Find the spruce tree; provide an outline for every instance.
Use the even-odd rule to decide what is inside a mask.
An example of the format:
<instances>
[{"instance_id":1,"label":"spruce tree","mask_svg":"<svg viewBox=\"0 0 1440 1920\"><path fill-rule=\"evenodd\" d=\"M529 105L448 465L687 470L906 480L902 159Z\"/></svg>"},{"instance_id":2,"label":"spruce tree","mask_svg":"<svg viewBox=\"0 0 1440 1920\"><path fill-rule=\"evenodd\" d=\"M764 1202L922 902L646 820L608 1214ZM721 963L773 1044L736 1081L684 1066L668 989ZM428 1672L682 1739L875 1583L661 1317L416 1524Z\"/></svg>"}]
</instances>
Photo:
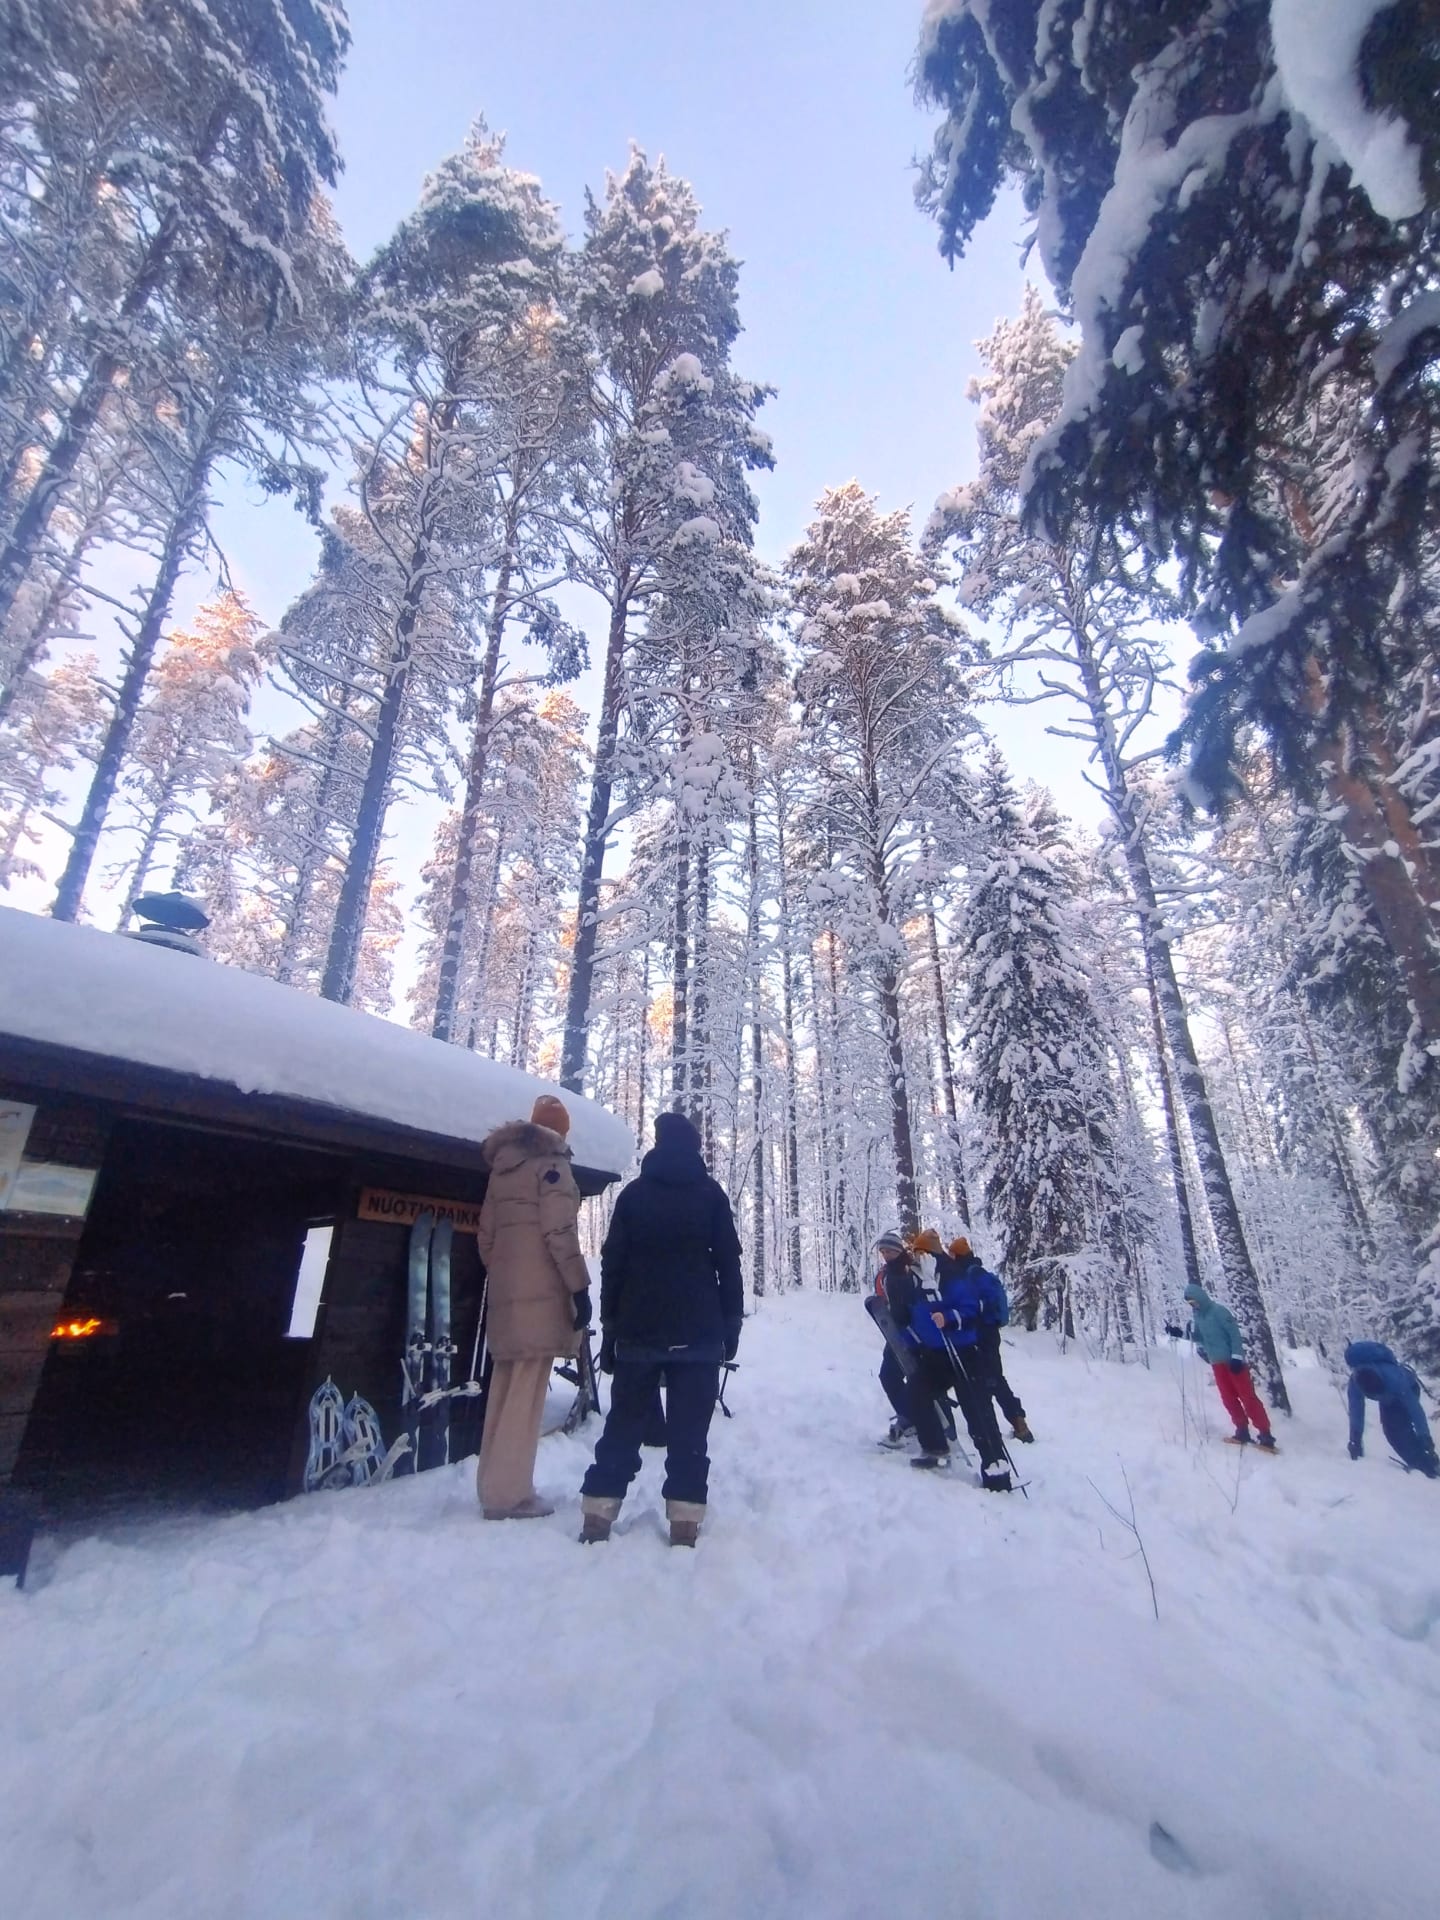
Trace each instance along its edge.
<instances>
[{"instance_id":1,"label":"spruce tree","mask_svg":"<svg viewBox=\"0 0 1440 1920\"><path fill-rule=\"evenodd\" d=\"M972 1100L982 1128L985 1216L1001 1242L1001 1257L1018 1313L1026 1326L1069 1324L1075 1293L1099 1292L1106 1271L1124 1256L1118 1241L1125 1208L1117 1156L1120 1119L1109 1070L1107 1025L1079 952L1077 905L1058 818L1047 793L1022 802L999 750L990 750L977 803L989 856L974 874L959 943L967 982L965 1043Z\"/></svg>"}]
</instances>

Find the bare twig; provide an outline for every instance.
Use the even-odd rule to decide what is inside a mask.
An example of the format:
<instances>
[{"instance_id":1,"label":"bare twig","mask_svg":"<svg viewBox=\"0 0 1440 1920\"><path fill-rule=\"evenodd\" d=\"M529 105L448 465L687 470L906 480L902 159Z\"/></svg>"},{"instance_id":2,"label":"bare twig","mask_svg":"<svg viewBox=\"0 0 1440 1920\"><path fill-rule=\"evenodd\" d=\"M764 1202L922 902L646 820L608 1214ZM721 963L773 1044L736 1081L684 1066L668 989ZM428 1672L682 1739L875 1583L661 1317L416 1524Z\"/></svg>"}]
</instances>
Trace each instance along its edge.
<instances>
[{"instance_id":1,"label":"bare twig","mask_svg":"<svg viewBox=\"0 0 1440 1920\"><path fill-rule=\"evenodd\" d=\"M1116 1520L1131 1532L1136 1542L1136 1546L1147 1576L1155 1618L1159 1620L1158 1600L1153 1574L1136 1518L1133 1492L1122 1460L1117 1456L1126 1491L1129 1509L1128 1516L1120 1511L1101 1491L1092 1480L1087 1480L1103 1504Z\"/></svg>"}]
</instances>

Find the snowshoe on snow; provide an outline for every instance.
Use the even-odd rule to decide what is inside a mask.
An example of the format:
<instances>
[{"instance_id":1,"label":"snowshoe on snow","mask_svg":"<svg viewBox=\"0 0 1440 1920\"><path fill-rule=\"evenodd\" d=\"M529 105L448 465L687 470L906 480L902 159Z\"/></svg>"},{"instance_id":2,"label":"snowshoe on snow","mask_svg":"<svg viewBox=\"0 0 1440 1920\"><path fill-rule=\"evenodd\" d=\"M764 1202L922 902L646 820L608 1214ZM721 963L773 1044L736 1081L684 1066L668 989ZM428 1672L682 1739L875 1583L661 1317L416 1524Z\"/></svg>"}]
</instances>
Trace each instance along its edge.
<instances>
[{"instance_id":1,"label":"snowshoe on snow","mask_svg":"<svg viewBox=\"0 0 1440 1920\"><path fill-rule=\"evenodd\" d=\"M1237 1429L1233 1435L1224 1437L1224 1444L1244 1446L1252 1445L1252 1437L1247 1427Z\"/></svg>"},{"instance_id":2,"label":"snowshoe on snow","mask_svg":"<svg viewBox=\"0 0 1440 1920\"><path fill-rule=\"evenodd\" d=\"M1278 1447L1273 1434L1268 1432L1257 1436L1256 1444L1260 1450L1270 1453L1278 1453Z\"/></svg>"},{"instance_id":3,"label":"snowshoe on snow","mask_svg":"<svg viewBox=\"0 0 1440 1920\"><path fill-rule=\"evenodd\" d=\"M942 1471L950 1468L951 1460L949 1453L939 1454L923 1453L911 1461L911 1466L916 1469L930 1471Z\"/></svg>"},{"instance_id":4,"label":"snowshoe on snow","mask_svg":"<svg viewBox=\"0 0 1440 1920\"><path fill-rule=\"evenodd\" d=\"M1009 1492L1014 1490L1011 1473L1007 1469L999 1468L982 1469L981 1484L985 1490L995 1492Z\"/></svg>"},{"instance_id":5,"label":"snowshoe on snow","mask_svg":"<svg viewBox=\"0 0 1440 1920\"><path fill-rule=\"evenodd\" d=\"M914 1436L914 1424L896 1419L891 1422L886 1434L877 1443L880 1447L890 1450L900 1450L906 1447Z\"/></svg>"}]
</instances>

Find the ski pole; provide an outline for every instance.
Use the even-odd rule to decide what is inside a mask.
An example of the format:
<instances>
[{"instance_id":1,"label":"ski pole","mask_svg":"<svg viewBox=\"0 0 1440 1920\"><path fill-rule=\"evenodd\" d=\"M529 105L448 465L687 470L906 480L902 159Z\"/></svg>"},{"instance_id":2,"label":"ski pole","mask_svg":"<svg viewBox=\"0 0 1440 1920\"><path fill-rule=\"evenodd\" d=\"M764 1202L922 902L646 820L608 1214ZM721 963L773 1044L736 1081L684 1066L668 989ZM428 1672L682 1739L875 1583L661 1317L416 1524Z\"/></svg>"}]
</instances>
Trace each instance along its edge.
<instances>
[{"instance_id":1,"label":"ski pole","mask_svg":"<svg viewBox=\"0 0 1440 1920\"><path fill-rule=\"evenodd\" d=\"M966 1419L962 1388L960 1384L962 1373L957 1351L948 1331L942 1329L942 1338L955 1380L958 1409L962 1419ZM958 1438L958 1422L954 1444L968 1465L975 1466L975 1459Z\"/></svg>"}]
</instances>

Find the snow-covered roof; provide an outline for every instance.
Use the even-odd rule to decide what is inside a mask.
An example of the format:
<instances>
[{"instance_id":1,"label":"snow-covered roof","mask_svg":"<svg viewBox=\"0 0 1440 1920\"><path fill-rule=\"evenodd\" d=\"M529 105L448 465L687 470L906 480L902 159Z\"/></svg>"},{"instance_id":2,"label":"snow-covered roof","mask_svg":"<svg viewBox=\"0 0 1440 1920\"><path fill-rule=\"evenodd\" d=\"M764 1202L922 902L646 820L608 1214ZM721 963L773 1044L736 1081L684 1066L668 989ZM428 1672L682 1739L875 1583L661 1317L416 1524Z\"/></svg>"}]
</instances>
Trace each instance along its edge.
<instances>
[{"instance_id":1,"label":"snow-covered roof","mask_svg":"<svg viewBox=\"0 0 1440 1920\"><path fill-rule=\"evenodd\" d=\"M634 1139L623 1121L598 1104L558 1086L372 1015L317 998L257 975L106 932L0 907L0 1036L193 1077L247 1094L295 1100L456 1141L479 1143L494 1126L528 1115L538 1094L561 1096L571 1115L570 1144L578 1165L618 1174L634 1159Z\"/></svg>"}]
</instances>

